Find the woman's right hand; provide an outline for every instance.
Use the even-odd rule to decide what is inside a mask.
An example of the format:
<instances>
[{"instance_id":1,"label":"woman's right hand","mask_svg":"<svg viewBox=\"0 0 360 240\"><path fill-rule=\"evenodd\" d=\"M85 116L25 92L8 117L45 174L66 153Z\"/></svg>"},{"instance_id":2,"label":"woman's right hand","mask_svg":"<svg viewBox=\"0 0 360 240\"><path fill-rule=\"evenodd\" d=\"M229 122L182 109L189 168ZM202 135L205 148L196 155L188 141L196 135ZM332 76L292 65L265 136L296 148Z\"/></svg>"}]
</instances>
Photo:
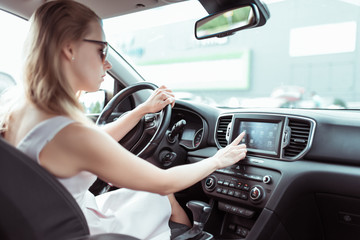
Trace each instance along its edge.
<instances>
[{"instance_id":1,"label":"woman's right hand","mask_svg":"<svg viewBox=\"0 0 360 240\"><path fill-rule=\"evenodd\" d=\"M242 132L234 141L224 148L219 150L213 157L217 162L217 169L219 169L227 167L232 165L245 158L247 150L245 144L239 144L245 135L245 132Z\"/></svg>"},{"instance_id":2,"label":"woman's right hand","mask_svg":"<svg viewBox=\"0 0 360 240\"><path fill-rule=\"evenodd\" d=\"M157 112L161 110L169 104L173 107L175 103L175 97L172 91L166 87L165 86L161 86L152 93L152 95L142 104L138 106L142 108L143 108L145 113L153 113Z\"/></svg>"}]
</instances>

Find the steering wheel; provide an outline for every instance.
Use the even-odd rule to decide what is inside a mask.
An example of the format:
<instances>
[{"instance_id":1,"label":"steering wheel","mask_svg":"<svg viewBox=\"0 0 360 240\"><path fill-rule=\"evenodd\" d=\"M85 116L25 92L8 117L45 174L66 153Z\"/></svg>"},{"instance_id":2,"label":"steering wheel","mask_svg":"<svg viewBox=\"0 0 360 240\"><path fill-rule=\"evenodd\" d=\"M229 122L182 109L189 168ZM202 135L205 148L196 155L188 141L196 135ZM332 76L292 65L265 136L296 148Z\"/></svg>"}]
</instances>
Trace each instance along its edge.
<instances>
[{"instance_id":1,"label":"steering wheel","mask_svg":"<svg viewBox=\"0 0 360 240\"><path fill-rule=\"evenodd\" d=\"M162 110L158 113L148 114L138 123L136 127L132 130L122 139L123 143L120 140L120 144L121 144L130 151L142 158L146 158L152 155L155 151L159 144L163 138L170 123L171 117L171 105L169 104ZM156 85L148 82L142 82L130 86L125 88L115 95L108 103L104 108L100 114L96 122L97 125L101 125L105 124L118 105L120 103L134 93L138 91L146 89L155 90L158 88ZM152 135L150 139L149 141L149 135Z\"/></svg>"}]
</instances>

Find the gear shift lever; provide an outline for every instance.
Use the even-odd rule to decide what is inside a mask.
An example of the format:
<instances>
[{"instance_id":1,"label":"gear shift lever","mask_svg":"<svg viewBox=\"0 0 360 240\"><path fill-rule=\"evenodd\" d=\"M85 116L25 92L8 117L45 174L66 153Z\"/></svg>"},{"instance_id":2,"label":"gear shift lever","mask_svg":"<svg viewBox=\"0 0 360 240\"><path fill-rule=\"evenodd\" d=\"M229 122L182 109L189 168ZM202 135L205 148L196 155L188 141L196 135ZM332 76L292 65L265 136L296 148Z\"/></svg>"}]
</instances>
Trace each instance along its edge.
<instances>
[{"instance_id":1,"label":"gear shift lever","mask_svg":"<svg viewBox=\"0 0 360 240\"><path fill-rule=\"evenodd\" d=\"M193 219L193 227L183 234L182 234L174 239L175 240L196 239L193 237L199 237L199 239L211 239L214 237L210 234L203 231L205 224L209 217L211 212L211 208L209 204L199 201L192 200L194 201L190 201L185 205L192 211Z\"/></svg>"},{"instance_id":2,"label":"gear shift lever","mask_svg":"<svg viewBox=\"0 0 360 240\"><path fill-rule=\"evenodd\" d=\"M202 231L207 220L208 220L211 210L211 206L206 203L199 201L191 201L186 204L186 206L192 211L193 217L193 228L195 227L199 228Z\"/></svg>"}]
</instances>

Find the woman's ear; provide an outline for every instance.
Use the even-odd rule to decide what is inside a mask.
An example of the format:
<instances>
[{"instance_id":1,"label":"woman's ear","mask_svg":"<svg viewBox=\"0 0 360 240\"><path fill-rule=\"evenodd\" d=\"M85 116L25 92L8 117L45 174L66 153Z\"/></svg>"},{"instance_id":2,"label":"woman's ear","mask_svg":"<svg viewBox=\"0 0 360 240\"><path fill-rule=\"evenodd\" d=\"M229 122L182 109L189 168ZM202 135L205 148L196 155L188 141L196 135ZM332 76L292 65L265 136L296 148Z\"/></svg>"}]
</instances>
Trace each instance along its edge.
<instances>
[{"instance_id":1,"label":"woman's ear","mask_svg":"<svg viewBox=\"0 0 360 240\"><path fill-rule=\"evenodd\" d=\"M75 45L73 43L69 42L70 43L65 44L63 48L62 47L62 52L67 60L72 61L76 60L75 59L75 53L74 48L75 50Z\"/></svg>"}]
</instances>

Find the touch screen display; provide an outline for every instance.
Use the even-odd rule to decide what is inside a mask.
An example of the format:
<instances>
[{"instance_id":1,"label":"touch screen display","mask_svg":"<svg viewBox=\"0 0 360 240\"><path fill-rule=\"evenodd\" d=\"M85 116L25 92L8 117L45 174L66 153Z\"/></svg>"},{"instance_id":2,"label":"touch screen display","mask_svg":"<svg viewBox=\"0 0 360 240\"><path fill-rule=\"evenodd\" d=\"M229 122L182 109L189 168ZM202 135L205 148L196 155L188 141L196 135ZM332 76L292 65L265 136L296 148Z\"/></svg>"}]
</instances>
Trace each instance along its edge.
<instances>
[{"instance_id":1,"label":"touch screen display","mask_svg":"<svg viewBox=\"0 0 360 240\"><path fill-rule=\"evenodd\" d=\"M239 133L246 131L246 136L242 139L242 143L245 143L249 149L259 150L273 153L277 153L277 145L279 129L280 127L278 123L263 122L259 122L241 121L240 124Z\"/></svg>"}]
</instances>

